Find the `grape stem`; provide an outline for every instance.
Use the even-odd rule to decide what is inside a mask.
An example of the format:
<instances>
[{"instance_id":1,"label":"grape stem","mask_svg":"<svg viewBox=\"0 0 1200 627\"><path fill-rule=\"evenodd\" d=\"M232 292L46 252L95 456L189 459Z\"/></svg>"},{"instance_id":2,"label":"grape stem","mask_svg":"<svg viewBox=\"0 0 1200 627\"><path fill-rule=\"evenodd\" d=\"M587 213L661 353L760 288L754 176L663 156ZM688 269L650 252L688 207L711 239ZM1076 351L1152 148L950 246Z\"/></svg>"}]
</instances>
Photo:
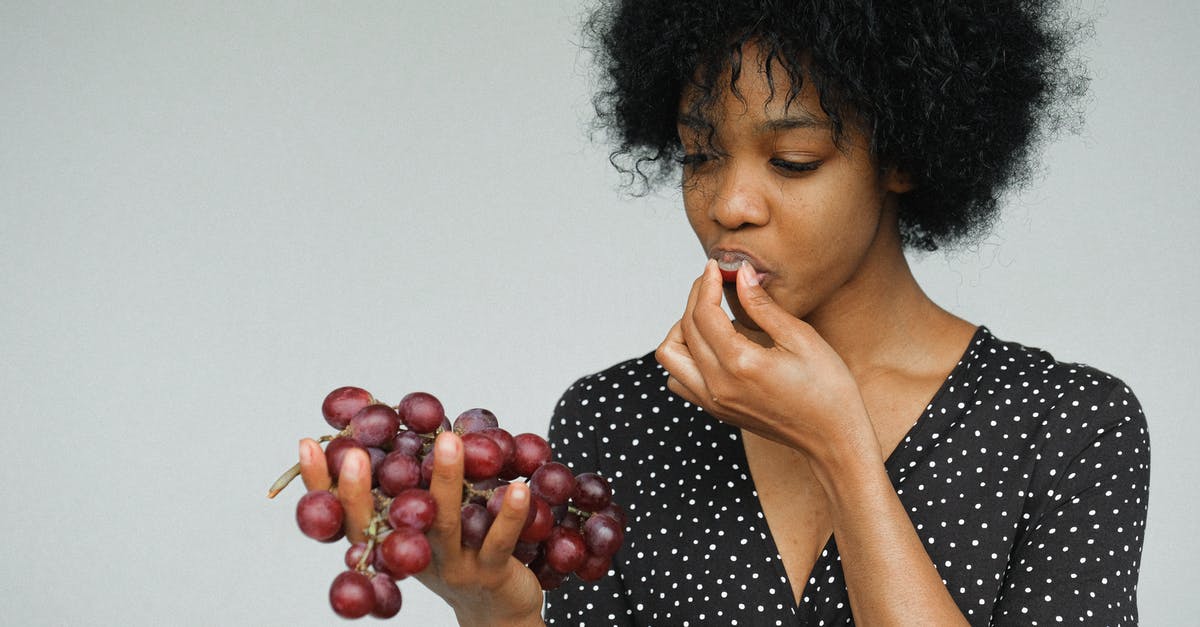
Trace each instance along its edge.
<instances>
[{"instance_id":1,"label":"grape stem","mask_svg":"<svg viewBox=\"0 0 1200 627\"><path fill-rule=\"evenodd\" d=\"M272 499L290 484L291 481L301 474L301 470L300 463L298 462L283 473L271 486L266 497Z\"/></svg>"},{"instance_id":2,"label":"grape stem","mask_svg":"<svg viewBox=\"0 0 1200 627\"><path fill-rule=\"evenodd\" d=\"M300 462L298 462L287 470L270 486L267 497L271 500L290 484L295 478L301 474ZM317 438L317 443L324 443L330 441L337 436L325 435Z\"/></svg>"}]
</instances>

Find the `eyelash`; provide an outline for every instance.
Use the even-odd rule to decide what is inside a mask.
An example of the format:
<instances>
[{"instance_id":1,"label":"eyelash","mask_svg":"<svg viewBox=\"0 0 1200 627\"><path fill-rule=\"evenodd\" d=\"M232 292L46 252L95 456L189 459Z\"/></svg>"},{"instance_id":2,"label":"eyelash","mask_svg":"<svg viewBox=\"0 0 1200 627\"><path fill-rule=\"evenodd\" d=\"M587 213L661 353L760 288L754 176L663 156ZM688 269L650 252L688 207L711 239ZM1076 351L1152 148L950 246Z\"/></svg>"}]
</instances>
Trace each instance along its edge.
<instances>
[{"instance_id":1,"label":"eyelash","mask_svg":"<svg viewBox=\"0 0 1200 627\"><path fill-rule=\"evenodd\" d=\"M807 162L796 162L779 159L771 159L769 163L773 166L788 173L802 173L814 171L822 165L823 161L819 160ZM705 153L690 153L677 158L677 162L686 168L699 166L713 159L712 155Z\"/></svg>"}]
</instances>

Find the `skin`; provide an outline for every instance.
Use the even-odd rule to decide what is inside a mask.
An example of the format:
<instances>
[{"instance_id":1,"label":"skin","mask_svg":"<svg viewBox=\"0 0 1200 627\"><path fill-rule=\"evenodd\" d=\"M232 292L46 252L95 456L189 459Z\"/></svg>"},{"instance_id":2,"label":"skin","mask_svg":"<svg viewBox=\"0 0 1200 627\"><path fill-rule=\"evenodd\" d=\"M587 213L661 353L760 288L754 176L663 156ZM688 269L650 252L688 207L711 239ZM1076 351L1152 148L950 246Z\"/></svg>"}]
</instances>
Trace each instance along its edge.
<instances>
[{"instance_id":1,"label":"skin","mask_svg":"<svg viewBox=\"0 0 1200 627\"><path fill-rule=\"evenodd\" d=\"M852 131L837 146L809 82L789 108L771 93L757 49L749 48L745 58L759 60L757 72L743 72L737 86L742 97L726 92L705 115L717 128L712 142L692 117L688 94L682 100L679 133L686 152L683 199L691 226L710 257L733 250L753 260L739 269L734 283L725 284L714 260L694 283L682 318L671 329L655 355L669 373L669 389L742 430L753 479L797 598L829 534L836 535L856 623L864 625L967 624L931 563L886 474L884 463L964 351L976 328L937 307L919 289L904 257L896 213L897 195L912 188L901 173L881 169L866 149L866 138ZM731 320L720 307L724 296L735 318ZM776 93L787 94L787 85L776 84Z\"/></svg>"},{"instance_id":2,"label":"skin","mask_svg":"<svg viewBox=\"0 0 1200 627\"><path fill-rule=\"evenodd\" d=\"M918 287L904 257L896 213L896 196L912 188L900 172L881 170L866 149L866 139L852 131L836 146L815 94L807 84L790 108L771 96L757 51L750 47L745 58L759 59L758 72L744 71L738 85L742 98L726 93L708 114L718 130L710 147L683 98L679 133L691 161L686 165L683 198L690 224L707 255L733 250L753 261L739 269L734 283L725 284L715 262L710 260L690 291L684 313L657 350L656 357L668 371L670 390L740 429L760 501L797 597L828 536L836 535L856 623L863 625L965 625L965 620L942 583L889 480L883 464L964 351L976 327L935 306ZM431 491L440 509L430 537L434 563L415 577L451 604L461 625L541 625L542 594L533 574L510 555L529 507L528 489L512 488L480 551L460 547L459 514L462 480L462 445L454 434L440 434ZM346 534L350 541L361 539L372 512L367 456L353 453L345 458L337 493L347 512ZM318 443L304 439L300 446L302 477L308 489L327 488L332 484ZM735 316L731 321L720 306L724 298Z\"/></svg>"},{"instance_id":3,"label":"skin","mask_svg":"<svg viewBox=\"0 0 1200 627\"><path fill-rule=\"evenodd\" d=\"M541 618L542 591L534 574L511 555L525 521L529 505L529 491L525 484L515 481L507 491L506 498L479 550L461 546L460 515L463 481L463 450L460 438L452 433L441 433L435 442L435 467L429 491L437 503L438 511L432 528L427 534L434 555L430 566L414 577L445 600L454 610L459 624L465 626L523 627L545 625ZM362 541L373 512L369 460L365 454L353 450L344 460L338 480L337 494L346 512L345 532L350 542ZM306 439L300 442L301 477L308 489L327 489L332 484L321 448L314 440Z\"/></svg>"}]
</instances>

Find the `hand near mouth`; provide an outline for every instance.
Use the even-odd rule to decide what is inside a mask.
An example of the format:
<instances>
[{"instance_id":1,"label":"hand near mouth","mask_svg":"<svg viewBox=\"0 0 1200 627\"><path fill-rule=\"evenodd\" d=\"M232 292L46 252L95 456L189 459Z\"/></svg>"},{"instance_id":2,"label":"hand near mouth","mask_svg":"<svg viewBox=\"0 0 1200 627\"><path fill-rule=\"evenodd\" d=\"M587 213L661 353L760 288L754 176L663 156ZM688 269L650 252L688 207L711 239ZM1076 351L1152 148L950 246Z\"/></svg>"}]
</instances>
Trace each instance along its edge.
<instances>
[{"instance_id":1,"label":"hand near mouth","mask_svg":"<svg viewBox=\"0 0 1200 627\"><path fill-rule=\"evenodd\" d=\"M737 298L750 323L759 328L767 341L763 346L740 332L721 307L724 280L717 261L711 259L691 290L683 317L674 325L656 351L656 358L669 373L668 389L721 420L806 453L815 464L827 466L848 452L860 457L864 449L879 454L879 445L857 385L842 359L811 326L782 309L760 285L758 272L744 263L735 276Z\"/></svg>"}]
</instances>

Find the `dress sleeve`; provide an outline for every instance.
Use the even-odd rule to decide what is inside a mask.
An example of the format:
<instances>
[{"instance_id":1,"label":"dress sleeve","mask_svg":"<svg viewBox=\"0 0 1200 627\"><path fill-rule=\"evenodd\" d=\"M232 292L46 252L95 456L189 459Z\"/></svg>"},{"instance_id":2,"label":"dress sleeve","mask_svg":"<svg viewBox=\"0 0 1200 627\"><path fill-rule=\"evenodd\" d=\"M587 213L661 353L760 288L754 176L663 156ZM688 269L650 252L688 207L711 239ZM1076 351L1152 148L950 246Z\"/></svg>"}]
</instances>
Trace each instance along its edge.
<instances>
[{"instance_id":1,"label":"dress sleeve","mask_svg":"<svg viewBox=\"0 0 1200 627\"><path fill-rule=\"evenodd\" d=\"M608 575L593 583L585 582L573 575L560 587L545 594L544 618L547 625L568 626L611 625L621 627L633 625L618 568L622 555L620 551L613 559L613 568ZM589 410L586 394L588 389L587 380L583 379L571 386L563 395L555 409L549 429L549 441L554 451L555 460L568 466L576 474L595 471L604 472L599 466L596 436L596 412Z\"/></svg>"},{"instance_id":2,"label":"dress sleeve","mask_svg":"<svg viewBox=\"0 0 1200 627\"><path fill-rule=\"evenodd\" d=\"M1102 625L1137 625L1136 593L1148 501L1150 451L1147 426L1139 403L1128 388L1119 382L1105 401L1092 405L1072 403L1075 412L1085 412L1083 421L1072 421L1075 427L1060 429L1055 438L1075 442L1067 449L1047 446L1039 452L1054 480L1044 494L1026 496L1043 503L1032 510L1024 535L1009 562L992 622L993 626L1073 624Z\"/></svg>"}]
</instances>

